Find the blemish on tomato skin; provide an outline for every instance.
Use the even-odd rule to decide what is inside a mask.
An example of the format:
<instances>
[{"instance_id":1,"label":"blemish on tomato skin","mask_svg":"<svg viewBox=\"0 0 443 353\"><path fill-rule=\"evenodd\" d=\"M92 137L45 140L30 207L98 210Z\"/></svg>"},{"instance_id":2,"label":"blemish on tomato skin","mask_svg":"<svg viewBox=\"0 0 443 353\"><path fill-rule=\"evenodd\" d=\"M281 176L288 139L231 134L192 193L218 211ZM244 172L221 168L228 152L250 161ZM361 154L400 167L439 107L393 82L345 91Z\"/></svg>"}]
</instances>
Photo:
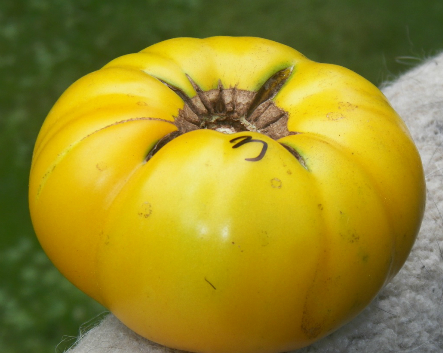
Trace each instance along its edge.
<instances>
[{"instance_id":1,"label":"blemish on tomato skin","mask_svg":"<svg viewBox=\"0 0 443 353\"><path fill-rule=\"evenodd\" d=\"M339 102L338 107L338 109L348 111L352 111L358 108L358 106L353 104L349 102Z\"/></svg>"},{"instance_id":2,"label":"blemish on tomato skin","mask_svg":"<svg viewBox=\"0 0 443 353\"><path fill-rule=\"evenodd\" d=\"M326 114L326 118L331 121L336 121L346 118L341 113L337 112L330 112Z\"/></svg>"},{"instance_id":3,"label":"blemish on tomato skin","mask_svg":"<svg viewBox=\"0 0 443 353\"><path fill-rule=\"evenodd\" d=\"M215 290L217 289L205 276L204 280Z\"/></svg>"},{"instance_id":4,"label":"blemish on tomato skin","mask_svg":"<svg viewBox=\"0 0 443 353\"><path fill-rule=\"evenodd\" d=\"M100 171L103 171L107 169L107 167L106 163L102 163L100 162L96 164L96 168Z\"/></svg>"},{"instance_id":5,"label":"blemish on tomato skin","mask_svg":"<svg viewBox=\"0 0 443 353\"><path fill-rule=\"evenodd\" d=\"M240 245L237 244L237 248L239 249L242 254L244 251L240 246ZM231 243L232 245L236 245L236 244L233 240Z\"/></svg>"},{"instance_id":6,"label":"blemish on tomato skin","mask_svg":"<svg viewBox=\"0 0 443 353\"><path fill-rule=\"evenodd\" d=\"M110 244L110 235L108 234L107 233L105 237L103 229L100 234L100 236L105 238L104 241L104 245L106 245L106 246Z\"/></svg>"},{"instance_id":7,"label":"blemish on tomato skin","mask_svg":"<svg viewBox=\"0 0 443 353\"><path fill-rule=\"evenodd\" d=\"M148 218L152 213L152 208L150 203L148 202L144 202L142 205L140 212L137 213L139 217Z\"/></svg>"},{"instance_id":8,"label":"blemish on tomato skin","mask_svg":"<svg viewBox=\"0 0 443 353\"><path fill-rule=\"evenodd\" d=\"M272 180L271 178L271 186L272 188L281 189L282 187L282 182L281 180L277 178L273 178Z\"/></svg>"}]
</instances>

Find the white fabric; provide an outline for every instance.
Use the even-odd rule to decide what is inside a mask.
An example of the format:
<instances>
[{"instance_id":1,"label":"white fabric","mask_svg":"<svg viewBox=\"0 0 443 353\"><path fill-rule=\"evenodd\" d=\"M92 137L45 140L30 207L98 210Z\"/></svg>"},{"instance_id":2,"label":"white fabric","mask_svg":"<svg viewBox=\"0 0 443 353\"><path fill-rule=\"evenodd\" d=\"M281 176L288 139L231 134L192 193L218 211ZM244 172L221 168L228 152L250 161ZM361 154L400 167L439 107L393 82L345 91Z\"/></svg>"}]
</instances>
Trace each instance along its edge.
<instances>
[{"instance_id":1,"label":"white fabric","mask_svg":"<svg viewBox=\"0 0 443 353\"><path fill-rule=\"evenodd\" d=\"M408 260L398 275L385 287L374 301L354 320L329 336L297 352L347 353L412 352L424 353L431 352L443 352L443 194L443 53L436 57L430 59L403 75L396 81L385 86L383 90L393 106L406 122L420 151L425 170L428 192L426 213L418 239ZM179 352L152 343L134 333L119 322L111 313L97 326L86 333L80 335L76 346L70 349L68 353L139 353Z\"/></svg>"}]
</instances>

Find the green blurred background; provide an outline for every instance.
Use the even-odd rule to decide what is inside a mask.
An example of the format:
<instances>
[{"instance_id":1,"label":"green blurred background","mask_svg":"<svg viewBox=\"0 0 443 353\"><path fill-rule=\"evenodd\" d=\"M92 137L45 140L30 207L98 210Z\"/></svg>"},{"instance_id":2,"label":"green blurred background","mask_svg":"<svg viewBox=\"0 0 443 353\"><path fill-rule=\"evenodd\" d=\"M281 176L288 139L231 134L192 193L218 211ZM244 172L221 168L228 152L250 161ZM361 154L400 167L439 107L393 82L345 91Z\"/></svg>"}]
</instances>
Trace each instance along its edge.
<instances>
[{"instance_id":1,"label":"green blurred background","mask_svg":"<svg viewBox=\"0 0 443 353\"><path fill-rule=\"evenodd\" d=\"M0 348L1 353L22 352L61 352L74 342L72 336L77 335L80 325L102 313L104 309L80 292L62 277L45 256L34 235L27 207L27 180L34 141L45 116L59 95L77 78L100 67L115 57L142 49L156 42L173 37L183 36L204 37L216 35L249 36L265 37L294 47L312 59L346 66L364 76L377 85L392 80L405 70L443 49L443 0L372 0L368 1L340 0L329 1L321 0L155 0L97 1L75 0L1 0L0 5L0 280Z\"/></svg>"}]
</instances>

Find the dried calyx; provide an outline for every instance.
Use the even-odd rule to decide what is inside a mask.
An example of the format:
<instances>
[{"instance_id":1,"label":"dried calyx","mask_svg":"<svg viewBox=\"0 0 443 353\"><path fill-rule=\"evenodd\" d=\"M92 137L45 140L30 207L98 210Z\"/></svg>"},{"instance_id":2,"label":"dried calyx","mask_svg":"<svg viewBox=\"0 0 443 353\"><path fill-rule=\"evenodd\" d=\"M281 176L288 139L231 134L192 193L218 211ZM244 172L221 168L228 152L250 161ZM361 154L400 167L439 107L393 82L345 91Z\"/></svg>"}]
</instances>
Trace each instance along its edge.
<instances>
[{"instance_id":1,"label":"dried calyx","mask_svg":"<svg viewBox=\"0 0 443 353\"><path fill-rule=\"evenodd\" d=\"M174 122L178 130L167 135L158 141L147 157L147 161L162 147L175 138L187 132L200 129L210 129L229 134L244 131L259 132L276 140L286 136L297 134L288 130L288 113L276 105L273 99L283 86L293 71L293 67L288 67L277 72L270 77L257 92L233 88L224 88L220 80L217 89L203 91L187 74L187 77L197 94L191 98L180 89L160 79L158 79L178 95L185 103L184 107L179 113ZM300 161L300 155L288 145L282 145Z\"/></svg>"}]
</instances>

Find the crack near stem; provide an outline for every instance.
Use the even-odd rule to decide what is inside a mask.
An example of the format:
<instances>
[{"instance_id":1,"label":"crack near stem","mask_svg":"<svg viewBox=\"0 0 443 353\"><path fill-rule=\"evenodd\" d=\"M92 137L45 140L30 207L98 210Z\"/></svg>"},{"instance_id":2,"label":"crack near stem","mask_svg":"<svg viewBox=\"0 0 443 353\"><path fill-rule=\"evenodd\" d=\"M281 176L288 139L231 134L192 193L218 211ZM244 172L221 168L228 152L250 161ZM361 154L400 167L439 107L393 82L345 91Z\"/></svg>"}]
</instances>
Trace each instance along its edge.
<instances>
[{"instance_id":1,"label":"crack near stem","mask_svg":"<svg viewBox=\"0 0 443 353\"><path fill-rule=\"evenodd\" d=\"M257 108L259 106L265 102L275 97L289 77L293 71L293 67L289 67L284 69L277 72L268 79L262 86L257 93L249 108L247 113L247 117L251 116L252 114Z\"/></svg>"}]
</instances>

